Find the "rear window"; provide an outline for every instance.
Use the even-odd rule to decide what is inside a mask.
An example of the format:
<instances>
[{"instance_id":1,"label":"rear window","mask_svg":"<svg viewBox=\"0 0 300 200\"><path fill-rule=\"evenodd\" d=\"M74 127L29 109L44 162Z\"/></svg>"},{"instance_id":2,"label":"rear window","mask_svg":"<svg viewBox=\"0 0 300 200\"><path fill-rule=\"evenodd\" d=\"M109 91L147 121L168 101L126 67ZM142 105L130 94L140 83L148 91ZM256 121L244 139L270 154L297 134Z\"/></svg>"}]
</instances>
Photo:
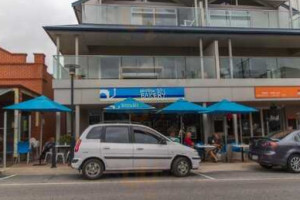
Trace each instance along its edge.
<instances>
[{"instance_id":1,"label":"rear window","mask_svg":"<svg viewBox=\"0 0 300 200\"><path fill-rule=\"evenodd\" d=\"M92 128L88 134L87 133L86 139L100 139L101 137L102 132L102 128L103 127L100 126Z\"/></svg>"},{"instance_id":2,"label":"rear window","mask_svg":"<svg viewBox=\"0 0 300 200\"><path fill-rule=\"evenodd\" d=\"M130 142L129 137L129 131L128 127L106 127L105 139L104 142L109 143L128 143Z\"/></svg>"}]
</instances>

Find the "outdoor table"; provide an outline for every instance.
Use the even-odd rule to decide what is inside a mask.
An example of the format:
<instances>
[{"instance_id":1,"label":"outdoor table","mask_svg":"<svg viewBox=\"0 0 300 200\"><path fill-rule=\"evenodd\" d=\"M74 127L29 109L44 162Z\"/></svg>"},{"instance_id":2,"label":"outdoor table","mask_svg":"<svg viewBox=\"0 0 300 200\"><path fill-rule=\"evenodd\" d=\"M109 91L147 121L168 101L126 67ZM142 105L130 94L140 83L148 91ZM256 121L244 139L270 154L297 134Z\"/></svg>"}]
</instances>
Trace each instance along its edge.
<instances>
[{"instance_id":1,"label":"outdoor table","mask_svg":"<svg viewBox=\"0 0 300 200\"><path fill-rule=\"evenodd\" d=\"M234 144L231 146L238 148L242 149L241 150L241 157L243 163L244 161L244 149L249 149L249 145L245 144Z\"/></svg>"},{"instance_id":2,"label":"outdoor table","mask_svg":"<svg viewBox=\"0 0 300 200\"><path fill-rule=\"evenodd\" d=\"M197 144L196 143L195 148L204 149L205 152L204 153L203 161L205 161L206 157L206 150L208 149L212 149L216 148L216 146L207 144L199 145Z\"/></svg>"},{"instance_id":3,"label":"outdoor table","mask_svg":"<svg viewBox=\"0 0 300 200\"><path fill-rule=\"evenodd\" d=\"M61 149L62 149L64 154L66 154L66 149L67 151L70 147L70 145L64 144L58 144L56 145L55 146L55 147L57 150L58 153L60 148Z\"/></svg>"}]
</instances>

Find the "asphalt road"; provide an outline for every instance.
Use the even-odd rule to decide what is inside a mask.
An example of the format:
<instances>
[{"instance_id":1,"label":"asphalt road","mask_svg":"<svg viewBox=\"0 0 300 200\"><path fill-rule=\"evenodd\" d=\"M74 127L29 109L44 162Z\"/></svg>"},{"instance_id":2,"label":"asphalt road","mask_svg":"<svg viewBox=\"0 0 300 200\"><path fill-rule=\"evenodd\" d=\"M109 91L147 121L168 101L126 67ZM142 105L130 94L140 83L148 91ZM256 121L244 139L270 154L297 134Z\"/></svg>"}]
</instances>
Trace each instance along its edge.
<instances>
[{"instance_id":1,"label":"asphalt road","mask_svg":"<svg viewBox=\"0 0 300 200\"><path fill-rule=\"evenodd\" d=\"M58 200L81 199L122 200L125 199L135 200L146 199L152 199L173 200L182 199L186 200L191 199L210 199L217 200L221 199L240 200L257 199L262 200L266 199L271 200L292 200L299 199L300 174L291 174L281 170L272 170L270 171L257 169L248 171L237 171L210 173L204 174L200 173L194 174L186 178L176 178L165 173L122 175L118 174L112 175L106 175L103 179L95 181L88 181L84 180L77 174L60 176L56 175L42 176L22 176L0 177L0 199L3 200L36 200L53 199Z\"/></svg>"}]
</instances>

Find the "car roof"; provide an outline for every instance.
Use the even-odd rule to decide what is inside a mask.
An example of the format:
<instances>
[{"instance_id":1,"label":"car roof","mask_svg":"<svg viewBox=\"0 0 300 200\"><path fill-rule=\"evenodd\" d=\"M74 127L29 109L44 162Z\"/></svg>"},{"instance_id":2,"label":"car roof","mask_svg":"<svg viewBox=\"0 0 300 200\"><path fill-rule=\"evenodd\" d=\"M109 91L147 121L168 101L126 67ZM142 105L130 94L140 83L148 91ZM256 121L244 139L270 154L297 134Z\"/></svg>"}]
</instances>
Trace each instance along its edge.
<instances>
[{"instance_id":1,"label":"car roof","mask_svg":"<svg viewBox=\"0 0 300 200\"><path fill-rule=\"evenodd\" d=\"M90 125L91 128L101 126L133 126L148 127L146 126L141 124L127 123L97 123L99 124Z\"/></svg>"}]
</instances>

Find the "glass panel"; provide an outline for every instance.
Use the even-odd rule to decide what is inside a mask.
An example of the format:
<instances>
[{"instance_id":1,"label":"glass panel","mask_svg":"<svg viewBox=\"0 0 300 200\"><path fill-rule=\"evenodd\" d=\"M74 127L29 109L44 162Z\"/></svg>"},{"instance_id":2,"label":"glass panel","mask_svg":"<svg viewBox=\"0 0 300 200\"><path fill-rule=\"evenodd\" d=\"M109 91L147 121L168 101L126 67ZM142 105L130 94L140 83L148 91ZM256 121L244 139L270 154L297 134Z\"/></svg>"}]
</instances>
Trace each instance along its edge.
<instances>
[{"instance_id":1,"label":"glass panel","mask_svg":"<svg viewBox=\"0 0 300 200\"><path fill-rule=\"evenodd\" d=\"M230 69L230 61L228 57L220 57L220 76L222 79L226 79L231 78Z\"/></svg>"},{"instance_id":2,"label":"glass panel","mask_svg":"<svg viewBox=\"0 0 300 200\"><path fill-rule=\"evenodd\" d=\"M176 26L177 24L177 18L176 9L158 8L156 8L155 11L155 25L165 25Z\"/></svg>"},{"instance_id":3,"label":"glass panel","mask_svg":"<svg viewBox=\"0 0 300 200\"><path fill-rule=\"evenodd\" d=\"M229 13L230 17L229 15L230 21L230 26L233 27L250 27L250 15L248 11L230 11Z\"/></svg>"},{"instance_id":4,"label":"glass panel","mask_svg":"<svg viewBox=\"0 0 300 200\"><path fill-rule=\"evenodd\" d=\"M215 58L213 57L205 57L203 58L204 62L204 78L209 79L216 78L216 71Z\"/></svg>"},{"instance_id":5,"label":"glass panel","mask_svg":"<svg viewBox=\"0 0 300 200\"><path fill-rule=\"evenodd\" d=\"M228 16L227 11L223 10L209 10L209 25L212 26L223 27L227 27L229 24L228 20L229 20Z\"/></svg>"},{"instance_id":6,"label":"glass panel","mask_svg":"<svg viewBox=\"0 0 300 200\"><path fill-rule=\"evenodd\" d=\"M156 72L160 74L159 78L173 79L180 78L184 78L185 76L185 61L183 57L157 57L156 60Z\"/></svg>"},{"instance_id":7,"label":"glass panel","mask_svg":"<svg viewBox=\"0 0 300 200\"><path fill-rule=\"evenodd\" d=\"M88 134L87 133L86 139L100 139L101 137L102 128L103 127L100 126L92 128Z\"/></svg>"},{"instance_id":8,"label":"glass panel","mask_svg":"<svg viewBox=\"0 0 300 200\"><path fill-rule=\"evenodd\" d=\"M131 8L131 14L132 12L131 19L131 23L137 25L154 25L154 8L142 8L135 7Z\"/></svg>"},{"instance_id":9,"label":"glass panel","mask_svg":"<svg viewBox=\"0 0 300 200\"><path fill-rule=\"evenodd\" d=\"M108 127L106 128L105 141L107 143L129 143L129 132L127 127Z\"/></svg>"},{"instance_id":10,"label":"glass panel","mask_svg":"<svg viewBox=\"0 0 300 200\"><path fill-rule=\"evenodd\" d=\"M142 56L135 56L137 57L129 56L125 56L127 57L122 57L121 62L121 66L122 66L121 70L121 74L122 78L148 78L157 78L158 76L156 72L155 73L154 62L154 57Z\"/></svg>"},{"instance_id":11,"label":"glass panel","mask_svg":"<svg viewBox=\"0 0 300 200\"><path fill-rule=\"evenodd\" d=\"M278 58L278 78L300 78L300 59L296 58Z\"/></svg>"},{"instance_id":12,"label":"glass panel","mask_svg":"<svg viewBox=\"0 0 300 200\"><path fill-rule=\"evenodd\" d=\"M102 57L100 61L101 74L101 78L104 79L118 79L119 77L119 66L120 62L118 57Z\"/></svg>"},{"instance_id":13,"label":"glass panel","mask_svg":"<svg viewBox=\"0 0 300 200\"><path fill-rule=\"evenodd\" d=\"M186 78L193 78L191 79L197 78L201 78L201 72L200 57L186 57Z\"/></svg>"},{"instance_id":14,"label":"glass panel","mask_svg":"<svg viewBox=\"0 0 300 200\"><path fill-rule=\"evenodd\" d=\"M135 143L150 144L158 144L159 142L159 138L153 135L145 130L136 128L134 128L134 133Z\"/></svg>"}]
</instances>

